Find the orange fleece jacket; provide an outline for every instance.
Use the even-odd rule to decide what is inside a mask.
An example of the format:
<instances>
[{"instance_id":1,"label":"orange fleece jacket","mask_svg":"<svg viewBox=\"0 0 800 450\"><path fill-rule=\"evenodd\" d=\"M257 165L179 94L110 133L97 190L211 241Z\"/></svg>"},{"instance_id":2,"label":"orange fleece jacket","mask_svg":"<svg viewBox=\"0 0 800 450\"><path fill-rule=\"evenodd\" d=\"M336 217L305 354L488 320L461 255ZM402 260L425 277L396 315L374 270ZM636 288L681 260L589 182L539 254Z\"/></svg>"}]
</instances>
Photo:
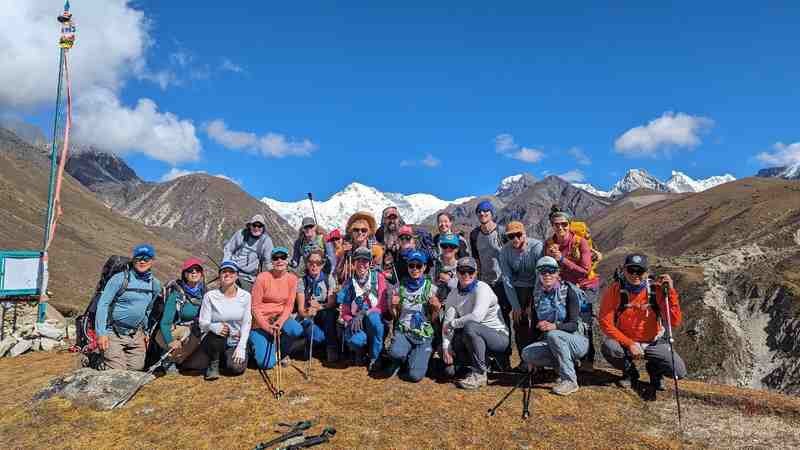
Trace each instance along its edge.
<instances>
[{"instance_id":1,"label":"orange fleece jacket","mask_svg":"<svg viewBox=\"0 0 800 450\"><path fill-rule=\"evenodd\" d=\"M275 278L270 271L259 273L251 290L251 308L255 327L266 331L269 318L277 317L277 325L281 326L289 317L295 304L296 290L298 280L296 275L292 273L286 273L279 278Z\"/></svg>"},{"instance_id":2,"label":"orange fleece jacket","mask_svg":"<svg viewBox=\"0 0 800 450\"><path fill-rule=\"evenodd\" d=\"M630 294L629 305L620 315L617 323L613 320L620 303L620 284L615 282L605 290L601 303L599 315L599 324L603 333L610 338L617 341L626 348L635 342L653 342L662 328L655 313L649 306L646 288L636 294ZM669 293L670 311L670 318L673 329L680 325L682 317L677 290L672 289ZM667 309L661 290L658 286L653 286L656 291L656 299L663 317Z\"/></svg>"}]
</instances>

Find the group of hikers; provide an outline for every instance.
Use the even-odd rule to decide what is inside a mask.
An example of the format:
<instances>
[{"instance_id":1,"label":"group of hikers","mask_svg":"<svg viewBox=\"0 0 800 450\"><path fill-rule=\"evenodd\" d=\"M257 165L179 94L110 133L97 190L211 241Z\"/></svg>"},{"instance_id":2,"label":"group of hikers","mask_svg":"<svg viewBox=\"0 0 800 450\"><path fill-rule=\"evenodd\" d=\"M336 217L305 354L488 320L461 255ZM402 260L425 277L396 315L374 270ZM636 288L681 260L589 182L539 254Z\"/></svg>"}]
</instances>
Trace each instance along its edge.
<instances>
[{"instance_id":1,"label":"group of hikers","mask_svg":"<svg viewBox=\"0 0 800 450\"><path fill-rule=\"evenodd\" d=\"M263 215L257 214L225 244L223 260L218 266L218 288L209 288L209 271L199 258L190 258L181 265L180 277L163 288L151 269L157 252L147 243L134 248L130 269L110 277L99 295L94 326L106 368L143 370L151 336L160 352L163 369L170 375L182 369L205 370L205 380L216 380L221 373L242 374L248 366L266 369L290 364L293 357L311 358L314 352L331 364L345 360L366 366L369 372L416 382L428 376L453 380L460 389L476 389L486 385L490 370L524 373L547 366L559 375L551 392L564 396L579 390L576 369L592 370L595 362L594 325L603 333L602 356L623 374L618 383L629 386L639 380L637 361L643 360L652 388L664 390L663 376L683 378L687 370L680 356L671 352L663 316L676 328L682 322L679 296L669 275L651 276L646 254L628 254L616 278L600 292L601 281L594 268L598 256L586 236L576 232L570 214L554 206L548 216L553 234L544 242L528 236L523 223L496 224L493 203L484 199L474 209L479 223L466 238L454 231L454 218L445 211L437 216L438 235L405 223L396 207L385 208L379 225L369 212L352 214L343 229L324 232L313 217L304 218L292 250L272 244ZM521 363L511 369L512 338ZM154 323L157 296L164 299Z\"/></svg>"}]
</instances>

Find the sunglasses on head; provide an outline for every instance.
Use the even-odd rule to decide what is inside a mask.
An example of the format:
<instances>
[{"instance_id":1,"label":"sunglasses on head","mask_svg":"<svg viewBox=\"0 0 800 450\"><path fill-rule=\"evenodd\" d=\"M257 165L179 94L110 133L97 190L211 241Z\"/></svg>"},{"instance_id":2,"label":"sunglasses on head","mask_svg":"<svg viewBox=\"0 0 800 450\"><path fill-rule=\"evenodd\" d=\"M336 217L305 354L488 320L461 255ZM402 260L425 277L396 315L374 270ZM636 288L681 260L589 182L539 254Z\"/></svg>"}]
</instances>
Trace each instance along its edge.
<instances>
[{"instance_id":1,"label":"sunglasses on head","mask_svg":"<svg viewBox=\"0 0 800 450\"><path fill-rule=\"evenodd\" d=\"M189 267L185 272L189 274L200 273L204 272L203 271L201 268L197 267Z\"/></svg>"},{"instance_id":2,"label":"sunglasses on head","mask_svg":"<svg viewBox=\"0 0 800 450\"><path fill-rule=\"evenodd\" d=\"M288 259L288 255L281 253L274 255L270 258L274 261L280 260L284 260Z\"/></svg>"},{"instance_id":3,"label":"sunglasses on head","mask_svg":"<svg viewBox=\"0 0 800 450\"><path fill-rule=\"evenodd\" d=\"M314 259L309 259L307 262L308 265L319 266L323 264L322 260Z\"/></svg>"},{"instance_id":4,"label":"sunglasses on head","mask_svg":"<svg viewBox=\"0 0 800 450\"><path fill-rule=\"evenodd\" d=\"M552 267L543 267L545 268L537 269L538 273L543 274L555 274L559 272L559 269Z\"/></svg>"},{"instance_id":5,"label":"sunglasses on head","mask_svg":"<svg viewBox=\"0 0 800 450\"><path fill-rule=\"evenodd\" d=\"M142 256L134 258L134 262L148 262L152 260L152 258L148 256Z\"/></svg>"},{"instance_id":6,"label":"sunglasses on head","mask_svg":"<svg viewBox=\"0 0 800 450\"><path fill-rule=\"evenodd\" d=\"M472 269L457 269L457 273L460 275L473 275L476 271Z\"/></svg>"},{"instance_id":7,"label":"sunglasses on head","mask_svg":"<svg viewBox=\"0 0 800 450\"><path fill-rule=\"evenodd\" d=\"M515 232L517 233L513 233L507 234L507 237L511 240L515 239L519 239L523 237L523 233L519 232Z\"/></svg>"},{"instance_id":8,"label":"sunglasses on head","mask_svg":"<svg viewBox=\"0 0 800 450\"><path fill-rule=\"evenodd\" d=\"M412 263L408 264L408 266L409 269L420 270L424 267L424 265L419 263Z\"/></svg>"},{"instance_id":9,"label":"sunglasses on head","mask_svg":"<svg viewBox=\"0 0 800 450\"><path fill-rule=\"evenodd\" d=\"M626 271L632 275L635 275L640 276L647 272L644 268L636 266L630 266L626 268Z\"/></svg>"},{"instance_id":10,"label":"sunglasses on head","mask_svg":"<svg viewBox=\"0 0 800 450\"><path fill-rule=\"evenodd\" d=\"M444 250L454 250L458 249L458 246L446 244L445 245L441 245L441 248Z\"/></svg>"},{"instance_id":11,"label":"sunglasses on head","mask_svg":"<svg viewBox=\"0 0 800 450\"><path fill-rule=\"evenodd\" d=\"M258 223L251 223L250 226L254 228L264 228L264 224Z\"/></svg>"},{"instance_id":12,"label":"sunglasses on head","mask_svg":"<svg viewBox=\"0 0 800 450\"><path fill-rule=\"evenodd\" d=\"M356 233L360 233L365 234L369 232L369 229L367 228L351 228L351 232Z\"/></svg>"},{"instance_id":13,"label":"sunglasses on head","mask_svg":"<svg viewBox=\"0 0 800 450\"><path fill-rule=\"evenodd\" d=\"M555 228L566 228L570 225L569 224L568 222L556 222L551 225Z\"/></svg>"}]
</instances>

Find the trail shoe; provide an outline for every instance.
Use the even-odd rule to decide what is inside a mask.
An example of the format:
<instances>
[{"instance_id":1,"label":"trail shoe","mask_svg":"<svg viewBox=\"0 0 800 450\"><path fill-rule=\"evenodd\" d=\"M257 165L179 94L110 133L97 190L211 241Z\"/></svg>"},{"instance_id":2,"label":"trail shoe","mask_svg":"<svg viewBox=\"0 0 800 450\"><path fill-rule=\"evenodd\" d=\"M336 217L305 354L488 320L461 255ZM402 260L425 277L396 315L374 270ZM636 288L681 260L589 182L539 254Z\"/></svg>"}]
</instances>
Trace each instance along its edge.
<instances>
[{"instance_id":1,"label":"trail shoe","mask_svg":"<svg viewBox=\"0 0 800 450\"><path fill-rule=\"evenodd\" d=\"M372 359L369 361L368 368L368 372L371 373L380 371L382 367L380 360L381 359Z\"/></svg>"},{"instance_id":2,"label":"trail shoe","mask_svg":"<svg viewBox=\"0 0 800 450\"><path fill-rule=\"evenodd\" d=\"M565 396L573 393L579 390L579 386L574 382L566 380L563 380L553 387L552 390L553 393L558 395Z\"/></svg>"},{"instance_id":3,"label":"trail shoe","mask_svg":"<svg viewBox=\"0 0 800 450\"><path fill-rule=\"evenodd\" d=\"M330 363L334 363L338 361L339 359L339 352L337 347L335 346L328 346L326 352L326 356L327 356L326 360Z\"/></svg>"},{"instance_id":4,"label":"trail shoe","mask_svg":"<svg viewBox=\"0 0 800 450\"><path fill-rule=\"evenodd\" d=\"M618 384L622 387L628 389L635 388L638 383L639 378L639 374L638 370L634 369L627 369L620 380L618 380Z\"/></svg>"},{"instance_id":5,"label":"trail shoe","mask_svg":"<svg viewBox=\"0 0 800 450\"><path fill-rule=\"evenodd\" d=\"M280 361L280 363L281 367L285 368L290 366L291 362L291 358L287 355L285 357L284 355Z\"/></svg>"},{"instance_id":6,"label":"trail shoe","mask_svg":"<svg viewBox=\"0 0 800 450\"><path fill-rule=\"evenodd\" d=\"M166 360L162 366L166 376L172 375L178 375L179 371L175 362L170 360Z\"/></svg>"},{"instance_id":7,"label":"trail shoe","mask_svg":"<svg viewBox=\"0 0 800 450\"><path fill-rule=\"evenodd\" d=\"M220 375L219 370L219 360L211 361L206 369L204 379L207 381L212 381L218 379Z\"/></svg>"},{"instance_id":8,"label":"trail shoe","mask_svg":"<svg viewBox=\"0 0 800 450\"><path fill-rule=\"evenodd\" d=\"M392 361L385 365L384 374L387 378L391 378L395 376L399 372L401 368L401 364L396 361Z\"/></svg>"},{"instance_id":9,"label":"trail shoe","mask_svg":"<svg viewBox=\"0 0 800 450\"><path fill-rule=\"evenodd\" d=\"M487 385L487 375L484 373L471 372L468 376L463 379L456 382L456 385L461 388L471 390L478 389Z\"/></svg>"},{"instance_id":10,"label":"trail shoe","mask_svg":"<svg viewBox=\"0 0 800 450\"><path fill-rule=\"evenodd\" d=\"M658 391L666 391L666 387L662 376L651 376L650 379L650 383L653 388Z\"/></svg>"}]
</instances>

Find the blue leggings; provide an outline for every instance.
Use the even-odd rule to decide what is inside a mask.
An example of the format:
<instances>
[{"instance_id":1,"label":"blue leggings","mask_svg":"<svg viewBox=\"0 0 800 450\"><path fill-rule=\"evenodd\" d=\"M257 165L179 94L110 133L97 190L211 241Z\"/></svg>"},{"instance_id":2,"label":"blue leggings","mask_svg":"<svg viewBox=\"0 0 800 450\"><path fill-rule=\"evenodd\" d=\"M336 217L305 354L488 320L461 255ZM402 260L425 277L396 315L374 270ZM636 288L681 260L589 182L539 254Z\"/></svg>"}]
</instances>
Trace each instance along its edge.
<instances>
[{"instance_id":1,"label":"blue leggings","mask_svg":"<svg viewBox=\"0 0 800 450\"><path fill-rule=\"evenodd\" d=\"M261 329L250 330L249 343L252 349L254 359L258 367L264 369L271 369L276 363L277 359L273 336ZM295 319L289 319L284 322L281 331L281 350L282 356L287 355L292 346L294 340L302 336L304 331L302 326Z\"/></svg>"},{"instance_id":2,"label":"blue leggings","mask_svg":"<svg viewBox=\"0 0 800 450\"><path fill-rule=\"evenodd\" d=\"M313 341L314 345L326 343L330 346L337 347L337 331L336 327L338 316L338 310L334 309L323 309L318 311L314 319L303 319L300 323L303 329L303 336L308 344L313 331Z\"/></svg>"},{"instance_id":3,"label":"blue leggings","mask_svg":"<svg viewBox=\"0 0 800 450\"><path fill-rule=\"evenodd\" d=\"M356 351L361 350L368 346L370 359L375 360L379 357L383 348L384 330L384 326L380 314L376 312L372 312L365 317L362 324L362 330L354 333L350 330L349 323L345 331L345 341L350 349Z\"/></svg>"}]
</instances>

